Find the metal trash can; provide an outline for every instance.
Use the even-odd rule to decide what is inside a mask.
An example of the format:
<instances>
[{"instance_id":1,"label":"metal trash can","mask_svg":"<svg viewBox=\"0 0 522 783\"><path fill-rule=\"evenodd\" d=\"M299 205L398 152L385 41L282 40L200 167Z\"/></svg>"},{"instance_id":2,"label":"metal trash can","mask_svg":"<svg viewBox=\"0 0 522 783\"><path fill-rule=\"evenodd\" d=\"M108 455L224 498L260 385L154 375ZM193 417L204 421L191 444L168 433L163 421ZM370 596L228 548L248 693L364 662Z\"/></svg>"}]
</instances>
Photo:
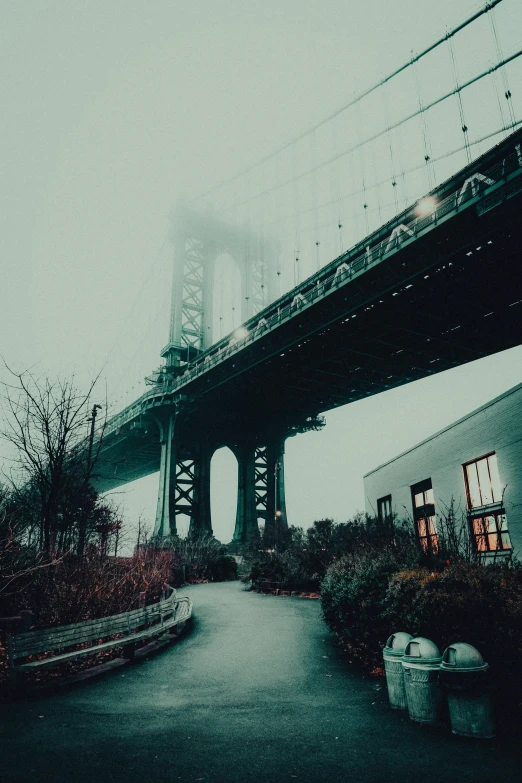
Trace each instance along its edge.
<instances>
[{"instance_id":1,"label":"metal trash can","mask_svg":"<svg viewBox=\"0 0 522 783\"><path fill-rule=\"evenodd\" d=\"M460 642L450 645L444 652L441 665L441 683L447 694L449 712L452 730L454 734L463 736L488 739L495 736L495 729L491 701L487 686L487 677L486 672L488 665L478 650L469 644Z\"/></svg>"},{"instance_id":2,"label":"metal trash can","mask_svg":"<svg viewBox=\"0 0 522 783\"><path fill-rule=\"evenodd\" d=\"M406 647L409 641L413 638L411 634L404 632L397 632L389 637L383 651L383 656L388 692L390 704L393 709L407 709L407 704L404 683L404 676L403 672L402 659Z\"/></svg>"},{"instance_id":3,"label":"metal trash can","mask_svg":"<svg viewBox=\"0 0 522 783\"><path fill-rule=\"evenodd\" d=\"M440 664L442 657L438 648L434 643L423 637L417 637L407 644L402 661L404 672L404 680L409 716L413 721L428 724L434 724L438 722L442 701L442 695L439 685Z\"/></svg>"}]
</instances>

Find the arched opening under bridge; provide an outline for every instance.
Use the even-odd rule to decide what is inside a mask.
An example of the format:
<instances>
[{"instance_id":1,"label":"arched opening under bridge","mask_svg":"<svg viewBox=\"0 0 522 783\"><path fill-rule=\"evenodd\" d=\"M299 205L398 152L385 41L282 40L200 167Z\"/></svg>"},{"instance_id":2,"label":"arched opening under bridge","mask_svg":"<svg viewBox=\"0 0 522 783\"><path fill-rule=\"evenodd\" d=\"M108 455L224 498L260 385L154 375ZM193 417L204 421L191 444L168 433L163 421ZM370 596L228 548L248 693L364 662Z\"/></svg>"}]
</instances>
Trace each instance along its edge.
<instances>
[{"instance_id":1,"label":"arched opening under bridge","mask_svg":"<svg viewBox=\"0 0 522 783\"><path fill-rule=\"evenodd\" d=\"M211 467L211 506L213 535L224 544L230 543L233 537L235 527L237 500L238 476L238 462L236 457L228 447L222 447L216 451L212 458Z\"/></svg>"}]
</instances>

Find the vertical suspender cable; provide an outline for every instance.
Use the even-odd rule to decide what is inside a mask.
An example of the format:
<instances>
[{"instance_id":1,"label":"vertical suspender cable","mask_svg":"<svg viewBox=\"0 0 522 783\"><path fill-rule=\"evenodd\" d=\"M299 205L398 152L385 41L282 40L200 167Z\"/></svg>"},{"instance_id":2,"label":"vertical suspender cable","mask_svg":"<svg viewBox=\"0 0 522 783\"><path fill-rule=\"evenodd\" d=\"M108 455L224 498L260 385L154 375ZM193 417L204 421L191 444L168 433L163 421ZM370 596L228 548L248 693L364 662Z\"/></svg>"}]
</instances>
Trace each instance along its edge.
<instances>
[{"instance_id":1,"label":"vertical suspender cable","mask_svg":"<svg viewBox=\"0 0 522 783\"><path fill-rule=\"evenodd\" d=\"M424 158L426 165L428 184L428 190L432 190L435 186L435 175L432 164L432 156L430 140L427 126L425 113L417 67L418 58L415 58L412 50L412 68L414 75L418 98L419 110L424 147Z\"/></svg>"},{"instance_id":2,"label":"vertical suspender cable","mask_svg":"<svg viewBox=\"0 0 522 783\"><path fill-rule=\"evenodd\" d=\"M392 179L391 184L393 189L395 210L395 216L399 213L398 201L397 184L394 156L392 131L390 122L390 118L388 96L388 86L384 84L383 89L384 95L385 117L386 125L388 132L388 138L391 169L391 177Z\"/></svg>"},{"instance_id":3,"label":"vertical suspender cable","mask_svg":"<svg viewBox=\"0 0 522 783\"><path fill-rule=\"evenodd\" d=\"M266 259L266 235L267 213L267 196L261 195L260 209L261 211L261 229L259 233L260 248L259 253L260 279L260 310L268 303L266 285L266 276L265 272L267 260ZM265 163L261 168L261 193L265 193L266 179Z\"/></svg>"},{"instance_id":4,"label":"vertical suspender cable","mask_svg":"<svg viewBox=\"0 0 522 783\"><path fill-rule=\"evenodd\" d=\"M310 135L310 151L313 164L312 181L312 197L314 216L314 235L316 251L316 271L318 271L320 267L320 245L318 219L318 170L317 147L316 133L314 129Z\"/></svg>"},{"instance_id":5,"label":"vertical suspender cable","mask_svg":"<svg viewBox=\"0 0 522 783\"><path fill-rule=\"evenodd\" d=\"M297 181L297 143L291 147L291 162L292 172L291 176L292 182L294 225L295 232L294 235L294 263L293 270L294 288L299 282L299 256L300 252L299 248L300 242L300 238L299 195Z\"/></svg>"},{"instance_id":6,"label":"vertical suspender cable","mask_svg":"<svg viewBox=\"0 0 522 783\"><path fill-rule=\"evenodd\" d=\"M515 130L516 120L512 103L512 97L510 89L506 66L494 72L494 80L500 79L504 92L504 96L507 102L509 117L509 122L511 130ZM503 62L503 57L502 49L497 29L494 12L493 9L489 15L491 28L497 56L497 62ZM501 104L501 100L498 92L498 88L496 84L497 90L497 95L499 102L499 108L502 125L505 126L504 115Z\"/></svg>"},{"instance_id":7,"label":"vertical suspender cable","mask_svg":"<svg viewBox=\"0 0 522 783\"><path fill-rule=\"evenodd\" d=\"M360 160L362 183L363 208L364 214L366 236L369 232L368 206L366 194L365 151L364 145L360 147L361 151ZM359 143L362 136L361 129L361 113L360 104L358 104L356 111L357 138Z\"/></svg>"},{"instance_id":8,"label":"vertical suspender cable","mask_svg":"<svg viewBox=\"0 0 522 783\"><path fill-rule=\"evenodd\" d=\"M470 163L472 159L468 135L468 128L465 122L464 112L461 92L459 82L456 61L453 44L452 35L450 33L447 38L452 62L456 94L461 124L461 129L464 135L464 140L467 159L467 162Z\"/></svg>"},{"instance_id":9,"label":"vertical suspender cable","mask_svg":"<svg viewBox=\"0 0 522 783\"><path fill-rule=\"evenodd\" d=\"M340 162L343 158L339 158L339 162L337 161L334 162L334 181L335 197L337 210L337 226L339 234L339 248L342 253L343 247L343 237L342 233L343 225L341 211L340 184ZM339 155L339 137L337 124L339 115L332 120L332 141L334 153L334 157Z\"/></svg>"}]
</instances>

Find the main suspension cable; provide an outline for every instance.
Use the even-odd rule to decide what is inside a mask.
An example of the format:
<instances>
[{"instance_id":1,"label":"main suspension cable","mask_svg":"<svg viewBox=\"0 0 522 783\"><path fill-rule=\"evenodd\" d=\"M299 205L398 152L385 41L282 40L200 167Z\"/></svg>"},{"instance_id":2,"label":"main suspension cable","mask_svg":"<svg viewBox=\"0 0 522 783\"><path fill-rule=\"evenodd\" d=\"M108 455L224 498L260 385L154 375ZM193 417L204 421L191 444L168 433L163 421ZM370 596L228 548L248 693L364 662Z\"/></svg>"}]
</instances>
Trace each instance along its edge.
<instances>
[{"instance_id":1,"label":"main suspension cable","mask_svg":"<svg viewBox=\"0 0 522 783\"><path fill-rule=\"evenodd\" d=\"M203 199L222 188L245 176L263 163L284 151L314 131L318 129L372 93L447 41L448 37L454 36L483 15L487 13L500 4L503 0L490 0L479 10L467 18L457 26L416 55L410 58L402 65L375 84L358 94L337 110L269 154L257 161L247 168L227 179L212 186L192 199L190 203Z\"/></svg>"},{"instance_id":2,"label":"main suspension cable","mask_svg":"<svg viewBox=\"0 0 522 783\"><path fill-rule=\"evenodd\" d=\"M468 87L493 73L522 55L522 48L508 57L436 99L399 120L388 128L384 128L364 140L327 159L318 165L305 170L299 173L296 178L301 179L319 169L332 163L344 156L351 153L380 138L390 131L398 128L423 113L428 111L439 104L462 91ZM293 182L292 178L274 185L265 192L270 193L287 186ZM221 214L228 211L230 207L220 210L215 214ZM264 194L258 193L251 197L254 199Z\"/></svg>"}]
</instances>

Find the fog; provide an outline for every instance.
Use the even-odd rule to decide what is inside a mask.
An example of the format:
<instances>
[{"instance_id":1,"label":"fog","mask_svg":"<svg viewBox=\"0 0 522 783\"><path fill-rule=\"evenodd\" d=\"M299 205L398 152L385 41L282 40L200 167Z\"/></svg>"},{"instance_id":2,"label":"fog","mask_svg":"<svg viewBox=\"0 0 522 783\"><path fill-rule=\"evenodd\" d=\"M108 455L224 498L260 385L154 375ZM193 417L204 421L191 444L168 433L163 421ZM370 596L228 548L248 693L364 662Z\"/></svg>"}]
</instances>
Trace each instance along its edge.
<instances>
[{"instance_id":1,"label":"fog","mask_svg":"<svg viewBox=\"0 0 522 783\"><path fill-rule=\"evenodd\" d=\"M497 130L522 116L520 59L435 108L366 147L339 158L341 152L414 111L516 51L520 44L522 7L518 0L506 0L453 39L453 58L448 44L351 111L337 113L354 96L393 70L484 4L426 0L298 2L294 0L178 2L158 0L32 1L0 4L0 44L2 121L0 354L13 366L53 376L75 374L79 386L101 372L99 395L113 414L145 391L144 377L160 364L159 352L168 339L172 268L171 218L180 199L204 213L210 210L231 225L248 226L279 243L277 294L293 286L461 166L504 136ZM521 381L521 347L329 412L325 430L288 439L286 451L288 522L305 526L326 515L342 521L364 506L362 474ZM224 542L232 537L235 512L235 460L225 449L213 458L213 531ZM234 259L222 255L215 291L214 339L223 336L240 323L240 286ZM114 493L131 530L140 515L153 524L158 476L151 476ZM511 90L511 114L503 92ZM462 115L468 129L463 140Z\"/></svg>"}]
</instances>

